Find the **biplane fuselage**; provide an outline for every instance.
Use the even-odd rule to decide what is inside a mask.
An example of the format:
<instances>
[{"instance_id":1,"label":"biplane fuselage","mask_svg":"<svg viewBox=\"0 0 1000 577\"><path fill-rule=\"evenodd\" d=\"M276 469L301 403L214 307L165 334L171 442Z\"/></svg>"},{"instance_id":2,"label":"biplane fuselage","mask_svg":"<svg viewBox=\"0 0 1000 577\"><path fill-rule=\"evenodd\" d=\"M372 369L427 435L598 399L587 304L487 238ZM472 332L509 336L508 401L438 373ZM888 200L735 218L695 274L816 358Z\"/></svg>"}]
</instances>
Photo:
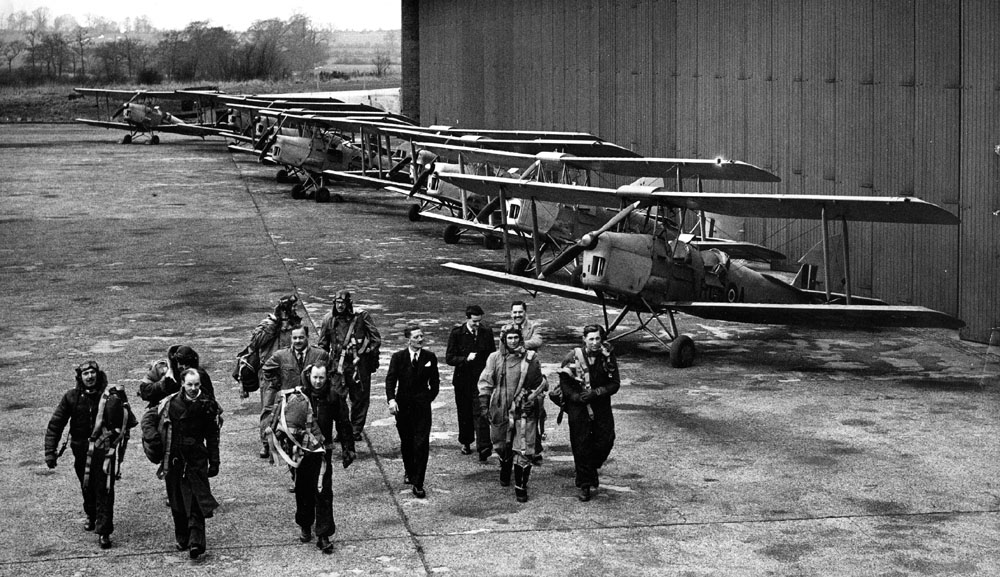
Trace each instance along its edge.
<instances>
[{"instance_id":1,"label":"biplane fuselage","mask_svg":"<svg viewBox=\"0 0 1000 577\"><path fill-rule=\"evenodd\" d=\"M335 134L326 133L315 136L294 136L282 134L276 135L275 142L270 151L271 156L275 162L314 173L319 173L325 170L353 170L361 165L362 152L359 148L345 139Z\"/></svg>"},{"instance_id":2,"label":"biplane fuselage","mask_svg":"<svg viewBox=\"0 0 1000 577\"><path fill-rule=\"evenodd\" d=\"M778 279L761 273L718 249L700 250L691 244L662 235L608 232L599 237L594 248L583 252L580 280L584 287L615 297L621 303L634 305L642 303L656 307L669 302L689 301L722 302L748 302L772 304L806 304L814 301L812 296Z\"/></svg>"},{"instance_id":3,"label":"biplane fuselage","mask_svg":"<svg viewBox=\"0 0 1000 577\"><path fill-rule=\"evenodd\" d=\"M122 105L122 118L129 124L144 132L152 130L166 124L178 122L172 115L167 112L163 111L158 107L143 103L135 102L129 102Z\"/></svg>"}]
</instances>

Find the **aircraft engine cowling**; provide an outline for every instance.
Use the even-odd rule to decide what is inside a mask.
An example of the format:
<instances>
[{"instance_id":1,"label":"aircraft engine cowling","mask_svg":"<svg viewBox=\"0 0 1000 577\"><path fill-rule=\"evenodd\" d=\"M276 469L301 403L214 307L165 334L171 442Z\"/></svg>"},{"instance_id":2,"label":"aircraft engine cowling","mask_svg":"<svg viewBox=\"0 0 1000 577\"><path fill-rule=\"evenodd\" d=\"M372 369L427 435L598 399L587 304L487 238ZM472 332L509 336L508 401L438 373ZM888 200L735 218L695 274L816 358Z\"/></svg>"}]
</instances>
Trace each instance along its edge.
<instances>
[{"instance_id":1,"label":"aircraft engine cowling","mask_svg":"<svg viewBox=\"0 0 1000 577\"><path fill-rule=\"evenodd\" d=\"M674 241L667 242L664 237L644 234L616 233L607 232L598 237L596 246L592 249L584 251L581 281L585 287L622 297L626 300L634 300L639 296L652 306L664 302L698 300L698 290L704 279L704 264L700 252L686 243Z\"/></svg>"},{"instance_id":2,"label":"aircraft engine cowling","mask_svg":"<svg viewBox=\"0 0 1000 577\"><path fill-rule=\"evenodd\" d=\"M583 251L581 282L585 287L604 292L632 297L638 296L646 286L652 271L652 259L654 239L651 235L638 235L607 232L597 238L596 247Z\"/></svg>"},{"instance_id":3,"label":"aircraft engine cowling","mask_svg":"<svg viewBox=\"0 0 1000 577\"><path fill-rule=\"evenodd\" d=\"M517 226L519 230L530 234L533 229L532 204L530 200L515 199L507 201L508 220ZM556 203L536 201L535 206L537 210L537 225L540 234L547 234L551 229L560 215L560 205Z\"/></svg>"}]
</instances>

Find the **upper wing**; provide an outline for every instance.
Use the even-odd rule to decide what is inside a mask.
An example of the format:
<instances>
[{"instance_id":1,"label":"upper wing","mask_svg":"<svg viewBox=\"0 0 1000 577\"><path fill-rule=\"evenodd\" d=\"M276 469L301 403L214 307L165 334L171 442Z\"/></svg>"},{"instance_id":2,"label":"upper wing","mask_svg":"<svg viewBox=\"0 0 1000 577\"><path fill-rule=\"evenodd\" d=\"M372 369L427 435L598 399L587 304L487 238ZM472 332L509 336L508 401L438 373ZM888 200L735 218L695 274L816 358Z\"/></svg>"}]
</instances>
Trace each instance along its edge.
<instances>
[{"instance_id":1,"label":"upper wing","mask_svg":"<svg viewBox=\"0 0 1000 577\"><path fill-rule=\"evenodd\" d=\"M514 168L525 169L540 161L543 165L561 167L564 158L572 156L564 153L547 151L534 154L528 154L491 149L447 144L424 142L413 142L417 148L427 150L434 153L440 157L453 162L458 162L460 157L464 162L501 165L506 168Z\"/></svg>"},{"instance_id":2,"label":"upper wing","mask_svg":"<svg viewBox=\"0 0 1000 577\"><path fill-rule=\"evenodd\" d=\"M814 305L697 302L669 302L661 304L657 312L677 311L703 318L743 323L793 325L820 328L912 327L957 329L966 325L963 321L945 313L918 306L820 304ZM541 292L595 304L605 303L594 291L531 278L518 276L450 262L441 266L460 272L502 284L519 287L532 292Z\"/></svg>"},{"instance_id":3,"label":"upper wing","mask_svg":"<svg viewBox=\"0 0 1000 577\"><path fill-rule=\"evenodd\" d=\"M145 98L152 98L165 99L178 98L178 93L174 91L156 91L134 90L106 89L74 88L74 91L83 94L99 96L111 96L118 97L129 100L137 96Z\"/></svg>"},{"instance_id":4,"label":"upper wing","mask_svg":"<svg viewBox=\"0 0 1000 577\"><path fill-rule=\"evenodd\" d=\"M943 208L915 197L879 197L816 195L772 195L678 192L666 191L659 187L625 185L617 189L577 186L452 173L441 173L440 178L473 192L484 195L498 195L501 189L506 196L569 204L614 207L637 201L678 208L735 216L771 218L818 219L825 217L829 219L842 218L853 221L928 224L958 224L960 219Z\"/></svg>"},{"instance_id":5,"label":"upper wing","mask_svg":"<svg viewBox=\"0 0 1000 577\"><path fill-rule=\"evenodd\" d=\"M674 178L680 173L681 178L700 178L706 180L719 180L765 182L780 182L780 177L753 165L737 161L665 158L568 158L563 161L568 166L575 168L620 175L636 177L649 177Z\"/></svg>"}]
</instances>

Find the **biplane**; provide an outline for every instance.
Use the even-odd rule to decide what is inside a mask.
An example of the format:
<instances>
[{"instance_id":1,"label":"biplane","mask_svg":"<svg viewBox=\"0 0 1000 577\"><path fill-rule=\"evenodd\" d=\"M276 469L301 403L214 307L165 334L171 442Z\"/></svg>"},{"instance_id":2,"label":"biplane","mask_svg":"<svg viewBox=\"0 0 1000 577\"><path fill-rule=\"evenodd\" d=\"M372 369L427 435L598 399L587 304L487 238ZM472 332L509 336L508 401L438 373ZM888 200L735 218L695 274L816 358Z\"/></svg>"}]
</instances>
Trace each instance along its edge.
<instances>
[{"instance_id":1,"label":"biplane","mask_svg":"<svg viewBox=\"0 0 1000 577\"><path fill-rule=\"evenodd\" d=\"M461 158L446 159L437 153L448 148L487 152L493 150L499 155L507 154L517 157L566 153L589 154L600 152L602 156L619 157L639 156L631 151L587 133L542 131L480 129L455 128L446 126L403 126L380 123L366 123L356 128L373 140L384 139L384 146L400 152L397 157L409 161L409 181L405 183L398 172L385 172L378 167L355 171L336 171L328 173L332 177L358 184L374 186L409 197L418 202L411 206L408 215L411 221L419 221L422 212L430 208L446 212L459 220L480 221L495 213L496 201L466 195L464 191L436 178L438 172L466 172L466 167ZM504 167L499 162L491 167L469 162L468 168L495 175L500 174L513 175L510 170L513 166ZM446 241L457 242L461 229L446 228ZM488 245L491 236L483 236ZM439 147L438 152L431 151L432 147Z\"/></svg>"},{"instance_id":2,"label":"biplane","mask_svg":"<svg viewBox=\"0 0 1000 577\"><path fill-rule=\"evenodd\" d=\"M812 195L741 194L666 191L663 187L627 185L614 189L444 173L440 177L477 194L497 196L503 200L517 198L529 203L550 202L619 208L618 212L602 226L584 235L530 277L453 263L442 266L491 281L518 287L533 293L543 292L602 306L606 329L613 332L632 313L639 324L613 338L644 331L668 349L673 367L691 366L695 357L695 345L690 336L678 333L675 312L704 318L749 323L849 328L884 327L927 327L957 329L965 324L951 315L924 307L890 305L878 299L853 295L848 236L848 221L956 225L960 220L943 208L913 197L879 197ZM727 252L724 244L708 248L698 245L698 238L676 233L665 227L651 234L619 233L616 228L635 211L655 209L678 213L677 222L683 222L688 211L747 217L817 219L822 222L825 273L822 290L802 288ZM843 268L840 287L825 279L839 278L830 269L830 223L839 220ZM576 261L581 269L576 286L560 276L561 268ZM608 307L621 309L613 320L609 319ZM665 339L653 327L661 328Z\"/></svg>"},{"instance_id":3,"label":"biplane","mask_svg":"<svg viewBox=\"0 0 1000 577\"><path fill-rule=\"evenodd\" d=\"M250 140L228 129L224 123L224 116L215 109L198 106L185 94L175 91L139 91L75 88L76 92L86 95L92 95L97 99L98 115L105 118L91 119L76 118L76 121L93 126L127 131L121 142L128 145L141 137L147 137L150 144L158 144L160 140L157 133L169 133L200 137L217 136L239 140ZM181 113L173 114L161 108L158 102L164 100L182 101L181 109L190 104L192 109L187 114ZM112 101L122 103L111 112ZM184 118L193 118L197 122L189 123Z\"/></svg>"},{"instance_id":4,"label":"biplane","mask_svg":"<svg viewBox=\"0 0 1000 577\"><path fill-rule=\"evenodd\" d=\"M253 148L230 145L230 150L255 154L263 162L282 166L277 175L278 182L293 182L292 197L298 199L312 194L317 202L341 201L341 195L332 195L326 185L326 181L334 171L364 170L371 165L388 168L390 164L402 165L391 150L373 145L371 141L363 138L358 143L353 132L342 129L361 122L375 122L405 124L412 122L407 118L387 112L374 113L369 110L346 110L335 117L332 112L324 112L322 116L291 111L259 109L258 113L261 119L270 119L269 126L256 141ZM338 126L331 125L332 120L342 121Z\"/></svg>"},{"instance_id":5,"label":"biplane","mask_svg":"<svg viewBox=\"0 0 1000 577\"><path fill-rule=\"evenodd\" d=\"M416 143L421 149L452 162L436 169L426 182L427 194L433 196L454 195L447 187L465 192L461 187L442 183L439 172L467 173L514 177L520 180L591 185L593 172L641 177L632 184L662 186L664 181L674 179L679 191L685 180L696 180L699 192L705 180L757 182L779 182L779 177L753 165L736 161L670 158L581 157L566 153L542 152L534 155L440 144ZM508 271L521 274L544 264L535 260L536 256L557 251L614 216L614 210L604 207L547 202L526 203L517 198L509 198L501 219L490 211L490 218L463 209L460 214L423 211L417 216L445 222L444 241L453 244L466 231L478 232L486 238L498 237L505 233L522 241L528 254L512 263ZM766 260L784 259L783 255L763 246L714 238L707 234L706 219L699 220L702 246L724 242L730 252L739 250L742 258L749 256ZM661 220L657 224L647 215L633 213L618 228L632 232L649 232L654 226L665 226L680 232L681 223L674 221L674 215L661 213L654 218ZM500 198L494 195L487 206L491 211L498 208ZM639 172L662 175L657 178L642 177ZM539 248L533 252L528 248L537 241Z\"/></svg>"}]
</instances>

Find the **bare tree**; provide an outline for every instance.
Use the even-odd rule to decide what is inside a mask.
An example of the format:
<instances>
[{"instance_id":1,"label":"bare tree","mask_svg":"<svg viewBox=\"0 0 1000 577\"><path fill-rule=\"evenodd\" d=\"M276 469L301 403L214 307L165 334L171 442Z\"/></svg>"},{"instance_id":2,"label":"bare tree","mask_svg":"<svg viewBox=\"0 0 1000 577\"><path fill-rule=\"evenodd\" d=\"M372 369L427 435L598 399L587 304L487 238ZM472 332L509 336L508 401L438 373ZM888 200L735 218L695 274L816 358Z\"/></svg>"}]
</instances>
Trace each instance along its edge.
<instances>
[{"instance_id":1,"label":"bare tree","mask_svg":"<svg viewBox=\"0 0 1000 577\"><path fill-rule=\"evenodd\" d=\"M76 58L73 61L73 70L75 75L86 76L85 58L86 54L86 49L91 40L88 29L84 27L77 27L72 33L72 38L71 49ZM79 62L79 70L76 66L77 58Z\"/></svg>"},{"instance_id":2,"label":"bare tree","mask_svg":"<svg viewBox=\"0 0 1000 577\"><path fill-rule=\"evenodd\" d=\"M40 46L42 59L44 60L46 76L50 78L61 76L65 64L69 58L69 47L68 43L61 33L55 32L47 32L42 35Z\"/></svg>"},{"instance_id":3,"label":"bare tree","mask_svg":"<svg viewBox=\"0 0 1000 577\"><path fill-rule=\"evenodd\" d=\"M12 62L27 48L24 42L20 40L12 40L5 42L0 42L0 53L8 63L8 72L12 72Z\"/></svg>"},{"instance_id":4,"label":"bare tree","mask_svg":"<svg viewBox=\"0 0 1000 577\"><path fill-rule=\"evenodd\" d=\"M50 10L46 7L38 7L31 12L31 17L30 24L34 29L42 31L46 30L48 27L48 23L50 15Z\"/></svg>"},{"instance_id":5,"label":"bare tree","mask_svg":"<svg viewBox=\"0 0 1000 577\"><path fill-rule=\"evenodd\" d=\"M371 62L375 67L375 76L380 78L386 75L389 71L394 61L393 55L398 56L400 52L399 49L399 40L394 31L390 31L385 34L381 43L377 49L375 56Z\"/></svg>"},{"instance_id":6,"label":"bare tree","mask_svg":"<svg viewBox=\"0 0 1000 577\"><path fill-rule=\"evenodd\" d=\"M55 31L63 33L70 33L80 26L77 21L72 15L64 14L55 18L52 26Z\"/></svg>"}]
</instances>

